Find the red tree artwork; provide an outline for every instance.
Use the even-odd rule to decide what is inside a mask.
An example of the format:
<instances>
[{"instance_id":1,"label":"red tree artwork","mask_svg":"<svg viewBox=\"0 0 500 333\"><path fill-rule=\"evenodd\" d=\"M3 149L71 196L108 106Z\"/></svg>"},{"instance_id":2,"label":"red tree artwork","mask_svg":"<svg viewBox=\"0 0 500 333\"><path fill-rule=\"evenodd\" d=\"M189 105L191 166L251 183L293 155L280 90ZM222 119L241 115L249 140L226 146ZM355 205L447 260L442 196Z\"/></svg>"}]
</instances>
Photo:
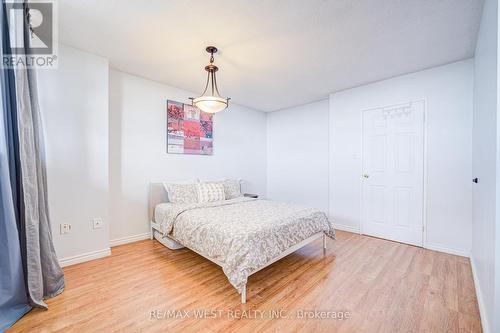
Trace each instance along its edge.
<instances>
[{"instance_id":1,"label":"red tree artwork","mask_svg":"<svg viewBox=\"0 0 500 333\"><path fill-rule=\"evenodd\" d=\"M193 106L178 102L172 101L167 101L167 152L178 154L191 154L212 155L213 151L213 115L202 111Z\"/></svg>"}]
</instances>

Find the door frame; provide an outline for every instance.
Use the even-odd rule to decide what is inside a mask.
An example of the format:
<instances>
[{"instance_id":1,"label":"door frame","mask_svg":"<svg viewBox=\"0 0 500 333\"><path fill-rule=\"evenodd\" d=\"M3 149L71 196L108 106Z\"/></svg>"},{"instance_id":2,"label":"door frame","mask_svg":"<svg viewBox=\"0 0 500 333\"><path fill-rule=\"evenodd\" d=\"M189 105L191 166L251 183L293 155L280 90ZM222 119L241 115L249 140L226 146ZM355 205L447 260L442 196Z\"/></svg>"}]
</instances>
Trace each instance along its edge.
<instances>
[{"instance_id":1,"label":"door frame","mask_svg":"<svg viewBox=\"0 0 500 333\"><path fill-rule=\"evenodd\" d=\"M428 186L428 172L427 168L428 164L427 162L428 158L427 149L428 144L427 137L427 107L428 103L426 98L421 98L417 99L411 99L410 101L398 103L394 103L361 109L361 162L359 174L359 184L361 197L360 214L360 220L359 235L363 234L364 230L365 217L364 214L365 201L363 187L363 180L362 175L364 171L363 168L365 156L364 137L364 124L365 112L368 111L384 108L388 108L397 106L408 105L419 102L423 102L424 107L423 116L423 173L422 180L423 184L422 211L422 243L420 247L427 248L427 236L428 206L427 202L428 196L427 190Z\"/></svg>"}]
</instances>

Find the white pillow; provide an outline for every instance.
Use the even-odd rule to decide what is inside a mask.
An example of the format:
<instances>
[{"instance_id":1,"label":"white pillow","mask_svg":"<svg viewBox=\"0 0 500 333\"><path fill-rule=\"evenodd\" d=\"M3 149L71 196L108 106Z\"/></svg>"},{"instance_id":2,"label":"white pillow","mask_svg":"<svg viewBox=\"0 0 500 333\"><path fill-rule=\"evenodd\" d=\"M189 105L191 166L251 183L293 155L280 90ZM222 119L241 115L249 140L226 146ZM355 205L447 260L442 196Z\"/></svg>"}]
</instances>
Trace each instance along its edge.
<instances>
[{"instance_id":1,"label":"white pillow","mask_svg":"<svg viewBox=\"0 0 500 333\"><path fill-rule=\"evenodd\" d=\"M240 197L242 196L240 186L240 182L237 180L232 179L228 179L224 181L223 180L223 184L225 193L225 198L227 199L231 199L235 198Z\"/></svg>"},{"instance_id":2,"label":"white pillow","mask_svg":"<svg viewBox=\"0 0 500 333\"><path fill-rule=\"evenodd\" d=\"M223 183L215 182L213 183L196 183L198 197L198 201L201 203L219 201L225 200L225 195Z\"/></svg>"},{"instance_id":3,"label":"white pillow","mask_svg":"<svg viewBox=\"0 0 500 333\"><path fill-rule=\"evenodd\" d=\"M180 204L190 204L198 202L198 197L196 188L196 184L192 183L190 184L168 183L163 183L164 187L168 194L169 200L170 202Z\"/></svg>"},{"instance_id":4,"label":"white pillow","mask_svg":"<svg viewBox=\"0 0 500 333\"><path fill-rule=\"evenodd\" d=\"M227 180L223 180L205 181L202 183L207 184L222 184L224 188L225 196L225 200L237 198L242 196L240 184L240 181L235 179L225 179Z\"/></svg>"}]
</instances>

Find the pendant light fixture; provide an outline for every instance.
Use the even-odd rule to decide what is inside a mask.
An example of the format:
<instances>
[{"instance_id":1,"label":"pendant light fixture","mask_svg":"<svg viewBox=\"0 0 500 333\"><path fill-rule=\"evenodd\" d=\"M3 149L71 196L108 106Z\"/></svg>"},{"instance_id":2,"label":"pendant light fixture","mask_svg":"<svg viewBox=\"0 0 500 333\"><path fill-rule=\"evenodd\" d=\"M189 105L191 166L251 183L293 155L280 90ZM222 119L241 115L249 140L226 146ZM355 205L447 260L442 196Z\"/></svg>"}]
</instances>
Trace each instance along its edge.
<instances>
[{"instance_id":1,"label":"pendant light fixture","mask_svg":"<svg viewBox=\"0 0 500 333\"><path fill-rule=\"evenodd\" d=\"M221 111L227 108L229 103L229 98L225 98L221 97L217 87L216 72L218 71L218 67L214 65L214 55L217 51L217 48L213 46L206 47L206 51L211 54L210 59L210 63L204 68L208 72L206 85L204 90L201 96L194 98L190 98L192 102L192 105L197 107L201 110L208 113L216 113Z\"/></svg>"}]
</instances>

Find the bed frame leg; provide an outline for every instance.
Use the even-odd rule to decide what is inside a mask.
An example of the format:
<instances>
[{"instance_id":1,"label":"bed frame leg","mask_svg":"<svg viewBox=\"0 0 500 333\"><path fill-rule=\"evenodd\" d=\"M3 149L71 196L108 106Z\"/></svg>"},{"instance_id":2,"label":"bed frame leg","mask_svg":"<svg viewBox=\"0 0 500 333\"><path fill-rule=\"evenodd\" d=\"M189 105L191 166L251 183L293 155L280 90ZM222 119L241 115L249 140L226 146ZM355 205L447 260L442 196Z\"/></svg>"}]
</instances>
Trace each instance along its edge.
<instances>
[{"instance_id":1,"label":"bed frame leg","mask_svg":"<svg viewBox=\"0 0 500 333\"><path fill-rule=\"evenodd\" d=\"M154 238L154 230L150 222L150 239L153 240Z\"/></svg>"},{"instance_id":2,"label":"bed frame leg","mask_svg":"<svg viewBox=\"0 0 500 333\"><path fill-rule=\"evenodd\" d=\"M241 295L241 303L244 304L246 303L246 284L245 284L242 290Z\"/></svg>"},{"instance_id":3,"label":"bed frame leg","mask_svg":"<svg viewBox=\"0 0 500 333\"><path fill-rule=\"evenodd\" d=\"M325 256L326 252L326 236L327 235L323 234L323 253Z\"/></svg>"}]
</instances>

